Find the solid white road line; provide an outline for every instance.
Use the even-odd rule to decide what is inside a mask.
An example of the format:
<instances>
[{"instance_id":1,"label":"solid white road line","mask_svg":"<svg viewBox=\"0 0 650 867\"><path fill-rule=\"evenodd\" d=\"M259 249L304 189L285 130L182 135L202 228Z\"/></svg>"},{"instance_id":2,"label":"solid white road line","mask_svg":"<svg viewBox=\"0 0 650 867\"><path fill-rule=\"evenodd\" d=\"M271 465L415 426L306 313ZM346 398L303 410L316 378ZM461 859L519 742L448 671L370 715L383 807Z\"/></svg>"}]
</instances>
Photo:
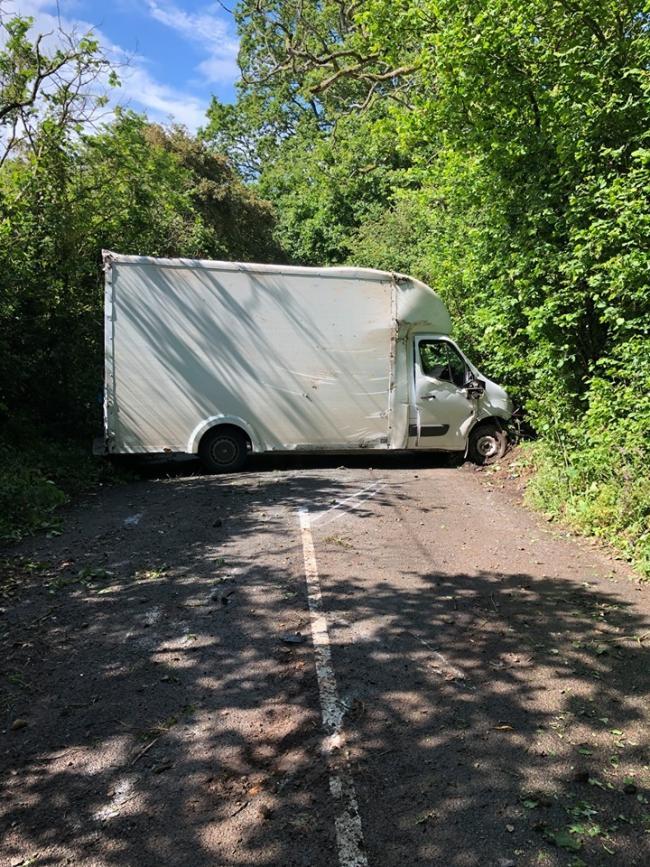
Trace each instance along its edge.
<instances>
[{"instance_id":1,"label":"solid white road line","mask_svg":"<svg viewBox=\"0 0 650 867\"><path fill-rule=\"evenodd\" d=\"M362 827L353 780L344 752L343 713L334 672L326 616L323 605L309 512L300 509L299 516L316 671L320 697L322 721L326 736L323 742L322 749L327 762L330 778L330 789L335 805L335 826L340 867L367 867Z\"/></svg>"}]
</instances>

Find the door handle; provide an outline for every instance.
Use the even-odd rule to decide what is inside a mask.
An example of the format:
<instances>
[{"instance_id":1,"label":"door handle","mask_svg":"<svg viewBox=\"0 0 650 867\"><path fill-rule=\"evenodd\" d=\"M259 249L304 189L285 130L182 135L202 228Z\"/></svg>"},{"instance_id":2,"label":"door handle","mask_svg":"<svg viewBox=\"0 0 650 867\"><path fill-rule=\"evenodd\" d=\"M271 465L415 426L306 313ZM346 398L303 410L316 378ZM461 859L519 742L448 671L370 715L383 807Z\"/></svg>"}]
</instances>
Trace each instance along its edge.
<instances>
[{"instance_id":1,"label":"door handle","mask_svg":"<svg viewBox=\"0 0 650 867\"><path fill-rule=\"evenodd\" d=\"M432 400L436 399L437 396L434 394L424 395L423 398L425 400Z\"/></svg>"}]
</instances>

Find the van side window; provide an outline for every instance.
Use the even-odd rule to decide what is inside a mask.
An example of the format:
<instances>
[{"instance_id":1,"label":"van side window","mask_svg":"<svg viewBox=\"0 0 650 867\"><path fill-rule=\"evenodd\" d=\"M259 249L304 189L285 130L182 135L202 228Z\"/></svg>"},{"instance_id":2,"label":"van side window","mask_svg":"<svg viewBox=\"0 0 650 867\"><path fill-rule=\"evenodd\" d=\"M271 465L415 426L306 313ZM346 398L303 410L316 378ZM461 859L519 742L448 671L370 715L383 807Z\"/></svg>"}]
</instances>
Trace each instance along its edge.
<instances>
[{"instance_id":1,"label":"van side window","mask_svg":"<svg viewBox=\"0 0 650 867\"><path fill-rule=\"evenodd\" d=\"M424 340L419 343L420 358L422 371L426 376L453 383L459 388L464 385L466 376L466 364L457 351L445 341Z\"/></svg>"}]
</instances>

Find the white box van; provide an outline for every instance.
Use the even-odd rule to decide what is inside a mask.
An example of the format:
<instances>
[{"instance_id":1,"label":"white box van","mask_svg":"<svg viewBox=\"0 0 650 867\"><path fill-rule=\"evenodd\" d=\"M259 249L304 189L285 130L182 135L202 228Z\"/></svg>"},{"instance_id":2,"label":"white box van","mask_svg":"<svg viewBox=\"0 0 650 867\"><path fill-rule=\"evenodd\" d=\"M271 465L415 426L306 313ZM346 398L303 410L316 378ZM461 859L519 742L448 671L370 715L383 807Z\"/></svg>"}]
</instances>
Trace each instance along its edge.
<instances>
[{"instance_id":1,"label":"white box van","mask_svg":"<svg viewBox=\"0 0 650 867\"><path fill-rule=\"evenodd\" d=\"M445 305L432 289L410 276L350 267L318 268L130 256L105 251L105 427L102 451L111 454L182 452L199 455L207 470L227 473L241 468L250 452L350 452L360 450L425 450L465 452L475 461L485 462L504 453L506 437L503 425L511 416L512 404L504 389L483 377L450 337L451 321Z\"/></svg>"}]
</instances>

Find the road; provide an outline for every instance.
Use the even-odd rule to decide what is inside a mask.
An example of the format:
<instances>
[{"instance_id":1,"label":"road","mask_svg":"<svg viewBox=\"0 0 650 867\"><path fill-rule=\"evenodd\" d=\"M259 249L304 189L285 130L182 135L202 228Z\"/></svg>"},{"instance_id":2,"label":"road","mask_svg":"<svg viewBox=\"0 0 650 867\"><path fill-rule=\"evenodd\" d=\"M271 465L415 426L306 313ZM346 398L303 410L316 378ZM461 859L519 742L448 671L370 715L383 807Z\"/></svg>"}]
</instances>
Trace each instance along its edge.
<instances>
[{"instance_id":1,"label":"road","mask_svg":"<svg viewBox=\"0 0 650 867\"><path fill-rule=\"evenodd\" d=\"M525 867L564 865L647 865L650 861L648 716L650 615L648 592L621 563L527 511L483 474L422 459L262 462L239 476L208 477L184 470L97 492L64 513L62 534L32 539L6 553L0 631L3 659L0 865L283 865L359 867L410 865Z\"/></svg>"}]
</instances>

